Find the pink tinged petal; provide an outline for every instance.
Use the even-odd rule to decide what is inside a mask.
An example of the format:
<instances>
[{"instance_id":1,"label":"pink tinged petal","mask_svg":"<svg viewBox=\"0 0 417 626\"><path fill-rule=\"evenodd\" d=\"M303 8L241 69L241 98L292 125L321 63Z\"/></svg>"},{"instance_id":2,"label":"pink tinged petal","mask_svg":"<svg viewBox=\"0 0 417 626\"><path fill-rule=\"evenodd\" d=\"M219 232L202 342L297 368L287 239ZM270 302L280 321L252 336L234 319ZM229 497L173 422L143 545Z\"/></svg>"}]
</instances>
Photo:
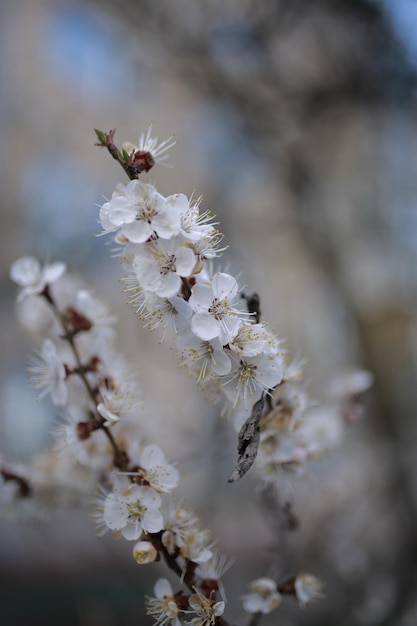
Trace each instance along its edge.
<instances>
[{"instance_id":1,"label":"pink tinged petal","mask_svg":"<svg viewBox=\"0 0 417 626\"><path fill-rule=\"evenodd\" d=\"M196 256L194 252L190 248L182 246L177 250L176 255L176 269L177 273L181 276L190 276L193 270L196 263Z\"/></svg>"},{"instance_id":2,"label":"pink tinged petal","mask_svg":"<svg viewBox=\"0 0 417 626\"><path fill-rule=\"evenodd\" d=\"M232 295L237 295L238 291L238 286L237 282L234 277L228 274L224 273L219 273L213 276L212 283L213 292L215 296L221 300L226 297Z\"/></svg>"},{"instance_id":3,"label":"pink tinged petal","mask_svg":"<svg viewBox=\"0 0 417 626\"><path fill-rule=\"evenodd\" d=\"M192 288L192 293L189 300L189 304L194 311L198 313L206 311L212 306L214 298L213 291L210 286L198 283Z\"/></svg>"},{"instance_id":4,"label":"pink tinged petal","mask_svg":"<svg viewBox=\"0 0 417 626\"><path fill-rule=\"evenodd\" d=\"M152 533L157 532L163 529L164 525L164 520L162 514L159 509L148 509L144 514L141 521L142 523L143 531Z\"/></svg>"},{"instance_id":5,"label":"pink tinged petal","mask_svg":"<svg viewBox=\"0 0 417 626\"><path fill-rule=\"evenodd\" d=\"M140 219L139 220L135 220L128 224L125 224L122 229L122 232L130 242L135 243L143 243L147 241L154 231L153 226L144 220Z\"/></svg>"},{"instance_id":6,"label":"pink tinged petal","mask_svg":"<svg viewBox=\"0 0 417 626\"><path fill-rule=\"evenodd\" d=\"M214 318L211 314L207 313L196 313L193 317L191 323L191 328L194 334L201 339L205 341L208 341L215 338L220 334L221 330L220 322Z\"/></svg>"}]
</instances>

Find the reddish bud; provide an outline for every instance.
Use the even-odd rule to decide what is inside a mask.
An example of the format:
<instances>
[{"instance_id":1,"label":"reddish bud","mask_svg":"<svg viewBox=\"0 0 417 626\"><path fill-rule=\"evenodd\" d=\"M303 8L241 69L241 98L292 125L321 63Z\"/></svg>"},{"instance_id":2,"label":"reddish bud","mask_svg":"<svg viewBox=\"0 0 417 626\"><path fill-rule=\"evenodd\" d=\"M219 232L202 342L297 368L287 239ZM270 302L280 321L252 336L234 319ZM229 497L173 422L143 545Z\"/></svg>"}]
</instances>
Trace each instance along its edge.
<instances>
[{"instance_id":1,"label":"reddish bud","mask_svg":"<svg viewBox=\"0 0 417 626\"><path fill-rule=\"evenodd\" d=\"M68 307L65 311L63 315L66 327L68 334L73 336L79 332L83 331L87 331L91 329L92 323L89 319L72 307Z\"/></svg>"},{"instance_id":2,"label":"reddish bud","mask_svg":"<svg viewBox=\"0 0 417 626\"><path fill-rule=\"evenodd\" d=\"M150 152L138 150L131 155L129 159L129 164L132 168L137 174L141 173L142 171L149 172L155 164L155 160Z\"/></svg>"},{"instance_id":3,"label":"reddish bud","mask_svg":"<svg viewBox=\"0 0 417 626\"><path fill-rule=\"evenodd\" d=\"M94 427L93 423L89 422L78 422L76 428L78 440L85 440L89 438L91 433L94 428Z\"/></svg>"}]
</instances>

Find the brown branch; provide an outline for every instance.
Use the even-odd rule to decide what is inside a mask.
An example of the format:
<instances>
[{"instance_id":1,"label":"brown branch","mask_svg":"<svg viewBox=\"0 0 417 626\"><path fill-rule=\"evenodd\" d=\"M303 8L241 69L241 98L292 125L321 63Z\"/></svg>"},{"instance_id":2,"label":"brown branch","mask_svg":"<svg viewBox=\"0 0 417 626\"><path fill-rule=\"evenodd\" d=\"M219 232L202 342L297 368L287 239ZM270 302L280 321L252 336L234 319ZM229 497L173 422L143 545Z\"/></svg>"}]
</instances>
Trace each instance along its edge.
<instances>
[{"instance_id":1,"label":"brown branch","mask_svg":"<svg viewBox=\"0 0 417 626\"><path fill-rule=\"evenodd\" d=\"M108 427L104 425L103 420L97 411L98 400L102 401L101 395L99 391L94 391L91 386L85 374L85 369L82 363L75 341L75 335L74 331L68 328L67 320L58 308L53 298L47 285L41 295L44 297L51 307L54 313L61 325L64 332L62 339L67 341L71 348L77 364L77 369L73 371L79 376L83 383L88 395L92 401L95 408L95 414L91 416L92 421L97 420L98 428L104 432L110 443L114 452L114 463L121 471L128 471L129 467L129 460L125 451L121 450L118 445Z\"/></svg>"}]
</instances>

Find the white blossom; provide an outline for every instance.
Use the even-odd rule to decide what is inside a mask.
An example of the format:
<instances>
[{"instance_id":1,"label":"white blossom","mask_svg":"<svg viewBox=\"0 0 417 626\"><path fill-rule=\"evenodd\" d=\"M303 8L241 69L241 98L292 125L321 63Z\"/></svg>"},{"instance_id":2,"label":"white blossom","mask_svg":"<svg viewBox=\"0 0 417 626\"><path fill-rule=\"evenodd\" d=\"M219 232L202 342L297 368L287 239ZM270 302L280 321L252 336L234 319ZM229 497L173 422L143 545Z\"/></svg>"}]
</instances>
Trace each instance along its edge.
<instances>
[{"instance_id":1,"label":"white blossom","mask_svg":"<svg viewBox=\"0 0 417 626\"><path fill-rule=\"evenodd\" d=\"M212 589L219 592L223 600L226 601L226 595L223 584L221 580L223 576L234 563L234 558L229 558L224 554L217 552L213 552L212 556L208 561L198 564L195 570L195 574Z\"/></svg>"},{"instance_id":2,"label":"white blossom","mask_svg":"<svg viewBox=\"0 0 417 626\"><path fill-rule=\"evenodd\" d=\"M180 626L181 623L178 617L180 610L176 603L172 588L168 580L162 578L158 579L154 587L155 598L147 598L147 614L156 618L155 625L158 626L165 626L169 625L174 626Z\"/></svg>"},{"instance_id":3,"label":"white blossom","mask_svg":"<svg viewBox=\"0 0 417 626\"><path fill-rule=\"evenodd\" d=\"M155 233L163 239L169 239L180 231L180 219L178 213L152 185L145 184L135 179L129 182L126 186L122 184L117 185L110 201L104 203L99 212L99 219L105 232L119 231L119 235L128 241L137 244L145 242Z\"/></svg>"},{"instance_id":4,"label":"white blossom","mask_svg":"<svg viewBox=\"0 0 417 626\"><path fill-rule=\"evenodd\" d=\"M17 300L19 301L26 297L41 294L44 290L46 286L58 280L66 272L66 265L61 262L46 264L43 268L35 257L22 257L13 262L10 269L10 278L22 288Z\"/></svg>"},{"instance_id":5,"label":"white blossom","mask_svg":"<svg viewBox=\"0 0 417 626\"><path fill-rule=\"evenodd\" d=\"M262 391L267 393L281 382L283 369L283 356L280 354L262 354L252 357L239 357L233 353L230 356L232 363L232 369L226 376L222 377L222 386L224 392L232 404L235 409L239 403L246 409L250 403L252 404L260 398Z\"/></svg>"},{"instance_id":6,"label":"white blossom","mask_svg":"<svg viewBox=\"0 0 417 626\"><path fill-rule=\"evenodd\" d=\"M328 384L327 391L330 397L342 400L348 400L368 390L373 385L374 377L370 371L364 370L356 370L333 378Z\"/></svg>"},{"instance_id":7,"label":"white blossom","mask_svg":"<svg viewBox=\"0 0 417 626\"><path fill-rule=\"evenodd\" d=\"M153 489L159 492L164 492L169 493L178 486L179 480L179 473L177 469L168 463L162 450L156 444L152 444L146 446L140 456L139 461L140 468L139 473Z\"/></svg>"},{"instance_id":8,"label":"white blossom","mask_svg":"<svg viewBox=\"0 0 417 626\"><path fill-rule=\"evenodd\" d=\"M196 373L197 382L205 380L214 376L222 376L228 373L231 368L231 361L220 341L217 337L210 341L206 341L201 339L190 332L185 332L178 338L178 356L180 364L188 367L191 371Z\"/></svg>"},{"instance_id":9,"label":"white blossom","mask_svg":"<svg viewBox=\"0 0 417 626\"><path fill-rule=\"evenodd\" d=\"M200 239L212 236L215 229L213 224L208 223L211 219L209 211L200 214L199 209L200 199L193 205L184 193L179 193L167 197L166 200L176 211L180 218L181 234L188 240L194 243L199 241Z\"/></svg>"},{"instance_id":10,"label":"white blossom","mask_svg":"<svg viewBox=\"0 0 417 626\"><path fill-rule=\"evenodd\" d=\"M311 574L305 573L300 573L296 578L294 585L297 599L302 607L308 606L310 603L323 598L324 597L323 588L324 587L323 582Z\"/></svg>"},{"instance_id":11,"label":"white blossom","mask_svg":"<svg viewBox=\"0 0 417 626\"><path fill-rule=\"evenodd\" d=\"M114 325L117 320L116 316L110 314L107 305L88 290L86 289L81 289L77 291L76 296L75 307L77 311L89 319L93 325L92 329L98 327L101 329L109 329Z\"/></svg>"},{"instance_id":12,"label":"white blossom","mask_svg":"<svg viewBox=\"0 0 417 626\"><path fill-rule=\"evenodd\" d=\"M163 507L163 514L165 523L162 538L162 542L171 554L185 545L187 535L191 534L194 528L198 527L199 521L193 512L189 509L177 504L171 500Z\"/></svg>"},{"instance_id":13,"label":"white blossom","mask_svg":"<svg viewBox=\"0 0 417 626\"><path fill-rule=\"evenodd\" d=\"M79 437L78 424L86 419L86 415L82 409L73 405L66 408L64 416L64 423L56 428L54 432L55 448L59 454L71 454L77 462L95 472L110 468L113 460L114 452L108 439L103 431L99 430L90 433L88 437L84 439Z\"/></svg>"},{"instance_id":14,"label":"white blossom","mask_svg":"<svg viewBox=\"0 0 417 626\"><path fill-rule=\"evenodd\" d=\"M335 406L321 405L320 406L309 409L296 433L297 440L306 450L309 457L316 457L339 446L342 442L344 431L344 424L341 412Z\"/></svg>"},{"instance_id":15,"label":"white blossom","mask_svg":"<svg viewBox=\"0 0 417 626\"><path fill-rule=\"evenodd\" d=\"M266 614L271 613L274 609L278 607L281 602L281 596L277 590L276 583L270 578L263 577L254 581L249 584L250 593L244 595L242 599L244 608L247 612L252 614L257 613L261 613Z\"/></svg>"},{"instance_id":16,"label":"white blossom","mask_svg":"<svg viewBox=\"0 0 417 626\"><path fill-rule=\"evenodd\" d=\"M159 532L164 527L164 521L160 509L162 503L159 495L152 488L133 484L127 481L127 484L122 482L107 497L104 504L104 520L107 526L114 532L120 531L123 537L128 540L136 540L140 538L142 532L151 533Z\"/></svg>"},{"instance_id":17,"label":"white blossom","mask_svg":"<svg viewBox=\"0 0 417 626\"><path fill-rule=\"evenodd\" d=\"M243 357L248 357L257 356L263 353L277 353L279 350L280 343L276 337L261 323L252 323L246 322L241 324L237 334L229 344L231 350Z\"/></svg>"},{"instance_id":18,"label":"white blossom","mask_svg":"<svg viewBox=\"0 0 417 626\"><path fill-rule=\"evenodd\" d=\"M311 402L303 386L298 382L294 382L290 380L285 382L283 378L283 382L275 388L272 394L272 410L262 419L262 427L267 428L275 428L282 431L285 430L291 431L299 427L307 410L311 406Z\"/></svg>"},{"instance_id":19,"label":"white blossom","mask_svg":"<svg viewBox=\"0 0 417 626\"><path fill-rule=\"evenodd\" d=\"M50 394L52 402L57 406L62 406L66 404L68 392L66 382L66 368L59 357L54 343L49 339L45 339L40 352L32 358L29 368L30 382L33 387L41 389L38 398L42 399L45 395Z\"/></svg>"},{"instance_id":20,"label":"white blossom","mask_svg":"<svg viewBox=\"0 0 417 626\"><path fill-rule=\"evenodd\" d=\"M198 283L193 287L189 303L194 312L191 324L192 331L201 339L208 341L218 337L223 345L227 344L237 333L245 313L234 306L239 296L238 284L234 277L225 273L218 273L213 276L211 284Z\"/></svg>"},{"instance_id":21,"label":"white blossom","mask_svg":"<svg viewBox=\"0 0 417 626\"><path fill-rule=\"evenodd\" d=\"M145 244L140 255L135 255L133 262L133 269L142 288L155 294L163 298L168 298L178 294L182 285L181 277L190 277L196 264L196 257L192 249L184 245L184 241L176 238L167 241L160 239Z\"/></svg>"},{"instance_id":22,"label":"white blossom","mask_svg":"<svg viewBox=\"0 0 417 626\"><path fill-rule=\"evenodd\" d=\"M180 548L180 553L183 558L196 563L202 563L206 562L212 558L213 553L211 549L215 542L210 542L210 532L206 529L200 529L196 526L194 526L185 533L183 545Z\"/></svg>"}]
</instances>

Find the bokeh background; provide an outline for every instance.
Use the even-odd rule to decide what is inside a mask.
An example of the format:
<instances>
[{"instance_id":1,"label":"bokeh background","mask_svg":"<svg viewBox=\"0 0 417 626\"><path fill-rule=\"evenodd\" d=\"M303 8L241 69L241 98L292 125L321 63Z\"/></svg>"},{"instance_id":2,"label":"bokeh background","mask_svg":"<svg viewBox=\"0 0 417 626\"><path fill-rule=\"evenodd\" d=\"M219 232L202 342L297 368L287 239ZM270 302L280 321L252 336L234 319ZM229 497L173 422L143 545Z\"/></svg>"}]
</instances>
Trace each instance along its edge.
<instances>
[{"instance_id":1,"label":"bokeh background","mask_svg":"<svg viewBox=\"0 0 417 626\"><path fill-rule=\"evenodd\" d=\"M27 461L47 444L53 412L26 387L25 360L34 346L20 328L14 316L15 289L7 276L11 261L27 253L46 261L63 260L109 301L119 317L119 347L139 371L144 400L144 429L165 446L185 478L181 494L219 538L219 547L238 560L225 578L232 624L248 624L237 602L248 581L269 572L285 554L291 573L308 569L325 579L327 600L303 612L289 600L261 625L414 626L417 622L417 423L416 418L417 298L417 3L413 0L209 0L205 2L148 0L3 0L0 4L0 171L2 230L0 253L1 309L0 452L15 461ZM226 484L235 460L235 437L175 365L169 342L143 331L125 302L118 280L123 273L97 234L97 206L124 176L107 154L94 147L93 128L117 128L116 139L134 141L151 121L162 139L174 132L179 144L170 152L174 169L159 169L148 176L163 194L195 192L218 217L229 248L224 259L250 291L259 291L264 317L272 323L292 354L306 357L310 393L320 401L328 378L358 366L372 370L376 381L368 397L365 419L349 432L341 449L312 466L308 476L294 484L293 505L301 524L295 532L283 534L271 510L266 514L249 477L237 485ZM87 510L70 510L43 522L19 524L5 520L0 523L0 623L6 625L106 626L150 623L144 614L143 595L164 572L163 566L138 567L131 557L130 544L97 538Z\"/></svg>"}]
</instances>

